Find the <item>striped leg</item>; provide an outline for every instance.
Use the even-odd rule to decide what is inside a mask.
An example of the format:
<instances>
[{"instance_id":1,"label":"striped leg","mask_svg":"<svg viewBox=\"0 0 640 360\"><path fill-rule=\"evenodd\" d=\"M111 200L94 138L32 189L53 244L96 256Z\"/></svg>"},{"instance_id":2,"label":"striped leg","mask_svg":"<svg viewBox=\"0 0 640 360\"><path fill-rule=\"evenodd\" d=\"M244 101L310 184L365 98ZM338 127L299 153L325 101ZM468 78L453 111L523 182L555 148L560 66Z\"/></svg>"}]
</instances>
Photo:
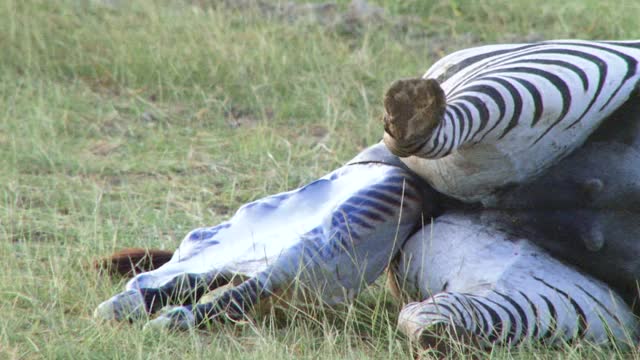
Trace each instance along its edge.
<instances>
[{"instance_id":1,"label":"striped leg","mask_svg":"<svg viewBox=\"0 0 640 360\"><path fill-rule=\"evenodd\" d=\"M471 293L445 292L437 294L420 303L410 303L403 308L399 320L403 330L423 345L436 347L442 339L438 333L444 330L458 334L463 338L472 339L483 346L500 345L515 345L524 341L541 341L549 344L574 341L583 338L598 344L603 344L612 341L632 343L633 331L627 331L626 327L632 322L633 316L623 302L614 295L603 292L595 294L606 296L600 299L578 285L579 292L572 295L545 282L554 293L544 295L534 292L513 289L509 292L494 291L483 295L475 295Z\"/></svg>"},{"instance_id":2,"label":"striped leg","mask_svg":"<svg viewBox=\"0 0 640 360\"><path fill-rule=\"evenodd\" d=\"M246 315L259 301L268 299L274 294L268 290L268 284L260 281L257 276L247 280L236 287L228 290L224 292L218 297L214 301L201 304L179 306L159 315L158 317L147 324L147 327L186 330L193 328L196 326L205 327L212 321L221 322L226 322L227 320L236 321L244 319Z\"/></svg>"},{"instance_id":3,"label":"striped leg","mask_svg":"<svg viewBox=\"0 0 640 360\"><path fill-rule=\"evenodd\" d=\"M411 338L429 346L436 344L439 339L433 330L446 330L485 346L497 344L511 345L526 342L562 343L582 339L599 344L611 342L632 343L636 337L638 324L630 309L616 293L604 284L552 258L527 240L514 238L493 224L483 224L482 215L451 213L438 218L432 228L425 231L428 235L416 234L405 245L403 259L395 265L396 278L405 278L405 288L424 301L411 303L404 307L399 318L399 327Z\"/></svg>"},{"instance_id":4,"label":"striped leg","mask_svg":"<svg viewBox=\"0 0 640 360\"><path fill-rule=\"evenodd\" d=\"M175 268L168 266L155 271L138 275L127 284L127 289L99 305L95 312L95 316L102 319L121 321L126 320L132 321L146 318L148 314L153 314L167 305L187 305L195 303L207 292L213 290L230 282L232 275L221 273L217 271L199 274L191 273L177 273ZM178 271L184 270L178 267ZM157 286L153 284L162 284Z\"/></svg>"}]
</instances>

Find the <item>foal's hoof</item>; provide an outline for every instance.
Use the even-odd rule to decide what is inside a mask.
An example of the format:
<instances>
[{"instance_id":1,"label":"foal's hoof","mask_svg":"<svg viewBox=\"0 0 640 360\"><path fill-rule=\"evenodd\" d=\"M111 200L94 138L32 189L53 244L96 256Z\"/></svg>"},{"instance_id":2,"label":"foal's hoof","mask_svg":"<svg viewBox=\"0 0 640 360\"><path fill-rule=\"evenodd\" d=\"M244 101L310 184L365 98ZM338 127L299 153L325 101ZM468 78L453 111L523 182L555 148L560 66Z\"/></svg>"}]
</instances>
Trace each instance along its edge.
<instances>
[{"instance_id":1,"label":"foal's hoof","mask_svg":"<svg viewBox=\"0 0 640 360\"><path fill-rule=\"evenodd\" d=\"M144 327L144 331L153 330L181 330L186 331L195 328L195 318L190 307L180 306L172 309L160 315L155 319L147 323Z\"/></svg>"},{"instance_id":2,"label":"foal's hoof","mask_svg":"<svg viewBox=\"0 0 640 360\"><path fill-rule=\"evenodd\" d=\"M426 304L416 302L408 304L400 311L398 322L398 328L407 335L414 344L421 350L432 350L444 356L458 352L468 348L483 348L484 344L475 336L462 327L457 325L439 313L436 304Z\"/></svg>"},{"instance_id":3,"label":"foal's hoof","mask_svg":"<svg viewBox=\"0 0 640 360\"><path fill-rule=\"evenodd\" d=\"M99 320L114 321L138 321L146 318L147 314L142 294L135 290L128 290L116 295L100 304L94 311L94 318Z\"/></svg>"},{"instance_id":4,"label":"foal's hoof","mask_svg":"<svg viewBox=\"0 0 640 360\"><path fill-rule=\"evenodd\" d=\"M427 325L421 333L416 344L423 350L431 350L443 356L449 356L453 354L458 354L463 353L471 349L482 349L483 347L479 339L462 328L458 326L448 323L441 322Z\"/></svg>"}]
</instances>

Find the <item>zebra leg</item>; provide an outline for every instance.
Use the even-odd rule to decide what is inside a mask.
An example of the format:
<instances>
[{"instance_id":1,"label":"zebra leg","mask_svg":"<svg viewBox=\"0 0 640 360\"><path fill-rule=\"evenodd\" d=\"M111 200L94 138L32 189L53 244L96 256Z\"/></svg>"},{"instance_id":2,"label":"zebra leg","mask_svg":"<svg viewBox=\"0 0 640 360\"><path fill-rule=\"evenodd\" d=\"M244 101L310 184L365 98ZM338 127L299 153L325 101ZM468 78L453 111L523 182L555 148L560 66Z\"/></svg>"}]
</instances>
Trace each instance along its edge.
<instances>
[{"instance_id":1,"label":"zebra leg","mask_svg":"<svg viewBox=\"0 0 640 360\"><path fill-rule=\"evenodd\" d=\"M94 316L101 319L118 321L127 320L131 321L143 319L150 315L155 313L166 305L188 305L197 302L206 292L211 291L230 282L232 275L215 271L208 273L188 273L186 268L174 264L161 267L157 270L141 274L129 281L124 292L118 294L100 304L95 311Z\"/></svg>"},{"instance_id":2,"label":"zebra leg","mask_svg":"<svg viewBox=\"0 0 640 360\"><path fill-rule=\"evenodd\" d=\"M260 281L256 276L247 280L238 286L224 292L214 301L202 304L188 305L175 307L166 312L161 314L156 318L147 324L145 328L188 330L197 326L201 327L205 327L211 322L239 321L246 318L246 315L259 301L267 299L273 295L267 288L266 284Z\"/></svg>"},{"instance_id":3,"label":"zebra leg","mask_svg":"<svg viewBox=\"0 0 640 360\"><path fill-rule=\"evenodd\" d=\"M427 299L406 305L399 315L399 327L409 337L426 345L436 345L438 337L432 330L451 332L486 347L494 345L513 345L518 343L539 341L549 344L568 342L583 339L596 344L615 343L633 344L639 330L637 320L620 296L606 285L556 260L526 239L513 237L493 222L484 222L482 213L458 213L452 212L439 217L431 228L416 234L405 243L401 257L393 268L396 279L405 279L404 287L414 299Z\"/></svg>"}]
</instances>

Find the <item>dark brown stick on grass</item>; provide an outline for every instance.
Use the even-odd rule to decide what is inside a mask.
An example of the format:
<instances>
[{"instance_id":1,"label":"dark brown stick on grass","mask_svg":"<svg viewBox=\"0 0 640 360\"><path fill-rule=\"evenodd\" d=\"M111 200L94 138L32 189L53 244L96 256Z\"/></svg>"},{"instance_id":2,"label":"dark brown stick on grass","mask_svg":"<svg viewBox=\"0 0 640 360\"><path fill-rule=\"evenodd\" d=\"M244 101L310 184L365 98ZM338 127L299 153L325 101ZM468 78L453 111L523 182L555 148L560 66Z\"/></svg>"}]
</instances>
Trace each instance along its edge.
<instances>
[{"instance_id":1,"label":"dark brown stick on grass","mask_svg":"<svg viewBox=\"0 0 640 360\"><path fill-rule=\"evenodd\" d=\"M446 106L446 98L444 92L436 80L432 79L413 78L395 81L387 91L384 98L385 115L383 120L385 129L384 142L391 152L400 157L408 157L418 152L422 144L430 137L433 130L443 117Z\"/></svg>"}]
</instances>

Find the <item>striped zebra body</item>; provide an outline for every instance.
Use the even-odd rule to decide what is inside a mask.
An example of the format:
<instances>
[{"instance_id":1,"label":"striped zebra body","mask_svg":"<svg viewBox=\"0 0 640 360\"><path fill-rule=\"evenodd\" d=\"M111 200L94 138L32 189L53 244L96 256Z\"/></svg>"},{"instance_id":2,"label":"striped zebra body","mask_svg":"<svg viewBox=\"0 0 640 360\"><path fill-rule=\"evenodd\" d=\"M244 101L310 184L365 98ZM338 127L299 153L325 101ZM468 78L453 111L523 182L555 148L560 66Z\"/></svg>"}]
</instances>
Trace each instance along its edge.
<instances>
[{"instance_id":1,"label":"striped zebra body","mask_svg":"<svg viewBox=\"0 0 640 360\"><path fill-rule=\"evenodd\" d=\"M497 191L510 185L526 182L538 175L581 145L603 120L628 99L640 79L640 42L597 42L570 40L558 40L531 44L493 45L463 50L442 58L427 71L423 78L437 80L447 98L442 118L411 156L402 159L410 168L425 179L439 191L467 202L482 201L486 206L491 204Z\"/></svg>"},{"instance_id":2,"label":"striped zebra body","mask_svg":"<svg viewBox=\"0 0 640 360\"><path fill-rule=\"evenodd\" d=\"M443 324L474 337L484 346L540 341L552 344L584 339L590 342L602 344L612 340L631 343L636 340L638 323L623 299L604 284L556 260L525 238L515 238L498 225L484 221L483 214L475 213L450 212L436 219L433 224L409 239L403 248L401 256L392 268L395 277L410 299L420 302L409 303L402 311L399 320L400 329L418 341L434 326Z\"/></svg>"}]
</instances>

